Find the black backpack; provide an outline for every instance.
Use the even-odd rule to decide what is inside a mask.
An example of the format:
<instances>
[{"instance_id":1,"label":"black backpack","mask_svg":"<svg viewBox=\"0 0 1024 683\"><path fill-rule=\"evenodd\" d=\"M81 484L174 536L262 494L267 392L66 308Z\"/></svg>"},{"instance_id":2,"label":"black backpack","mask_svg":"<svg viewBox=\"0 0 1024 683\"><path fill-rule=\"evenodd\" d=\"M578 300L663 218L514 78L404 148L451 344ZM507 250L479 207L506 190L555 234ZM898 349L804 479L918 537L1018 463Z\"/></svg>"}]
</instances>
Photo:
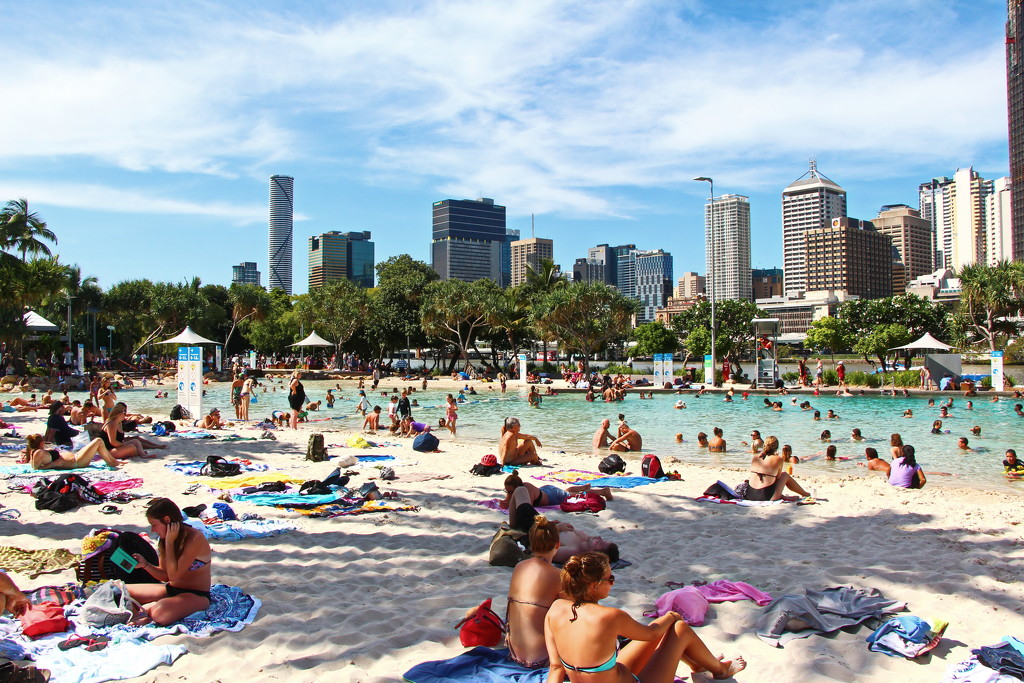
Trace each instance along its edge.
<instances>
[{"instance_id":1,"label":"black backpack","mask_svg":"<svg viewBox=\"0 0 1024 683\"><path fill-rule=\"evenodd\" d=\"M626 468L626 462L618 455L613 453L602 459L598 466L599 471L606 474L614 474L620 472L624 472Z\"/></svg>"},{"instance_id":2,"label":"black backpack","mask_svg":"<svg viewBox=\"0 0 1024 683\"><path fill-rule=\"evenodd\" d=\"M475 463L469 473L479 476L489 476L500 473L502 470L502 465L498 464L494 465L485 465L481 463Z\"/></svg>"},{"instance_id":3,"label":"black backpack","mask_svg":"<svg viewBox=\"0 0 1024 683\"><path fill-rule=\"evenodd\" d=\"M191 418L190 412L179 404L176 404L171 410L169 416L171 420L178 420L187 419Z\"/></svg>"},{"instance_id":4,"label":"black backpack","mask_svg":"<svg viewBox=\"0 0 1024 683\"><path fill-rule=\"evenodd\" d=\"M52 481L44 479L35 485L33 492L36 497L35 509L62 512L74 509L81 505L90 504L97 504L103 501L104 497L86 480L78 474L64 474Z\"/></svg>"},{"instance_id":5,"label":"black backpack","mask_svg":"<svg viewBox=\"0 0 1024 683\"><path fill-rule=\"evenodd\" d=\"M212 455L207 457L207 463L203 465L200 471L200 476L215 477L225 477L236 476L241 473L241 465L237 463L227 461L224 457L220 456Z\"/></svg>"}]
</instances>

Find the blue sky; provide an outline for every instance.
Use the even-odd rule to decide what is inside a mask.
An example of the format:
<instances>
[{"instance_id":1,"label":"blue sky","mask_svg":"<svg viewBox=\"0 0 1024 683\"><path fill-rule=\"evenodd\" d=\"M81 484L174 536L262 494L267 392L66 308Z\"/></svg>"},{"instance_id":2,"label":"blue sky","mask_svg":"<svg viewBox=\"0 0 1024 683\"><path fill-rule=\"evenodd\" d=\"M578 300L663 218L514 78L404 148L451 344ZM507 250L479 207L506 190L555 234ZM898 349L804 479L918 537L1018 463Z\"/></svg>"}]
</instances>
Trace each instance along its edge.
<instances>
[{"instance_id":1,"label":"blue sky","mask_svg":"<svg viewBox=\"0 0 1024 683\"><path fill-rule=\"evenodd\" d=\"M847 190L850 216L871 219L883 203L917 204L917 184L972 164L986 179L1007 175L1003 0L871 0L783 3L701 0L348 2L2 2L4 37L0 44L6 96L0 112L0 200L26 197L58 235L61 258L98 277L103 288L130 277L229 284L233 263L257 261L266 283L268 176L277 173L295 176L295 292L305 292L307 236L330 230L372 230L378 261L403 252L428 262L432 201L489 196L508 208L508 225L529 236L531 214L536 214L536 236L554 238L556 260L567 268L593 244L630 242L673 252L676 272L703 270L703 203L708 187L690 178L711 175L717 192L751 197L753 267L781 266L780 190L806 172L808 159Z\"/></svg>"}]
</instances>

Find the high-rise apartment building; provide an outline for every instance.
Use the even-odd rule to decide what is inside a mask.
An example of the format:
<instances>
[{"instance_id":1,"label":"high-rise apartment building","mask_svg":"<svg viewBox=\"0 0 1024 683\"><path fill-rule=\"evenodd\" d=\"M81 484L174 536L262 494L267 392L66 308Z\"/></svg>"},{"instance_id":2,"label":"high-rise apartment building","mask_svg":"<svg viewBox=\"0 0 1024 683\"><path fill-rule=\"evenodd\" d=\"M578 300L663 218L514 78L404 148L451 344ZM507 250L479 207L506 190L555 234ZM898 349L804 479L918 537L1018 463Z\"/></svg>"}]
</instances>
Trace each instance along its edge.
<instances>
[{"instance_id":1,"label":"high-rise apartment building","mask_svg":"<svg viewBox=\"0 0 1024 683\"><path fill-rule=\"evenodd\" d=\"M783 190L782 195L784 276L786 294L807 290L806 279L806 255L804 236L807 230L831 226L832 219L845 217L847 213L847 203L846 192L840 186L817 171L816 162L812 159L808 172Z\"/></svg>"},{"instance_id":2,"label":"high-rise apartment building","mask_svg":"<svg viewBox=\"0 0 1024 683\"><path fill-rule=\"evenodd\" d=\"M633 249L617 257L618 279L618 288L624 296L640 301L640 309L637 316L637 323L651 322L656 319L656 309L663 308L672 295L673 269L673 260L671 254L662 250L640 251Z\"/></svg>"},{"instance_id":3,"label":"high-rise apartment building","mask_svg":"<svg viewBox=\"0 0 1024 683\"><path fill-rule=\"evenodd\" d=\"M707 289L708 295L716 301L729 300L751 300L750 209L748 197L734 194L726 194L708 201L705 206L705 224Z\"/></svg>"},{"instance_id":4,"label":"high-rise apartment building","mask_svg":"<svg viewBox=\"0 0 1024 683\"><path fill-rule=\"evenodd\" d=\"M903 204L881 206L878 216L872 220L877 231L890 237L896 253L895 260L901 262L904 272L900 274L894 272L894 276L901 276L904 282L934 271L934 237L931 222L922 216L920 211Z\"/></svg>"},{"instance_id":5,"label":"high-rise apartment building","mask_svg":"<svg viewBox=\"0 0 1024 683\"><path fill-rule=\"evenodd\" d=\"M606 267L604 262L589 258L579 258L575 260L573 267L573 281L578 282L605 282Z\"/></svg>"},{"instance_id":6,"label":"high-rise apartment building","mask_svg":"<svg viewBox=\"0 0 1024 683\"><path fill-rule=\"evenodd\" d=\"M374 244L371 240L371 231L345 232L332 231L309 237L308 250L309 288L318 287L328 283L347 279L365 288L372 288L374 284Z\"/></svg>"},{"instance_id":7,"label":"high-rise apartment building","mask_svg":"<svg viewBox=\"0 0 1024 683\"><path fill-rule=\"evenodd\" d=\"M516 286L526 281L529 270L538 271L542 260L553 260L553 241L545 238L528 238L511 242L511 286Z\"/></svg>"},{"instance_id":8,"label":"high-rise apartment building","mask_svg":"<svg viewBox=\"0 0 1024 683\"><path fill-rule=\"evenodd\" d=\"M1012 201L1013 195L1011 179L1007 177L992 180L992 191L985 200L986 240L986 260L989 265L994 265L1000 261L1014 260L1017 254L1024 256L1022 252L1015 251L1013 244L1013 223L1012 218L1013 212Z\"/></svg>"},{"instance_id":9,"label":"high-rise apartment building","mask_svg":"<svg viewBox=\"0 0 1024 683\"><path fill-rule=\"evenodd\" d=\"M772 268L770 269L752 269L751 274L751 278L752 296L755 301L761 299L784 295L784 271L780 268Z\"/></svg>"},{"instance_id":10,"label":"high-rise apartment building","mask_svg":"<svg viewBox=\"0 0 1024 683\"><path fill-rule=\"evenodd\" d=\"M504 266L506 253L510 262L510 235L506 228L506 209L487 197L474 200L459 200L447 199L433 203L433 228L431 248L432 268L444 279L457 279L469 282L489 278L502 285L506 285L504 273L511 271L509 266Z\"/></svg>"},{"instance_id":11,"label":"high-rise apartment building","mask_svg":"<svg viewBox=\"0 0 1024 683\"><path fill-rule=\"evenodd\" d=\"M675 294L676 298L689 299L694 299L700 296L706 296L706 278L696 272L689 271L682 274L678 279L678 285Z\"/></svg>"},{"instance_id":12,"label":"high-rise apartment building","mask_svg":"<svg viewBox=\"0 0 1024 683\"><path fill-rule=\"evenodd\" d=\"M1024 260L1024 190L1024 148L1024 0L1008 0L1008 17L1006 27L1006 60L1010 173L1011 185L1018 189L1011 197L1012 208L1008 217L1011 224L1009 229L1011 249L1006 259Z\"/></svg>"},{"instance_id":13,"label":"high-rise apartment building","mask_svg":"<svg viewBox=\"0 0 1024 683\"><path fill-rule=\"evenodd\" d=\"M243 262L238 265L232 267L232 284L251 284L256 286L260 286L261 273L256 262Z\"/></svg>"},{"instance_id":14,"label":"high-rise apartment building","mask_svg":"<svg viewBox=\"0 0 1024 683\"><path fill-rule=\"evenodd\" d=\"M805 233L806 257L806 291L831 290L845 290L848 294L870 299L892 296L892 241L889 236L878 232L870 221L843 217L833 219L830 226L809 230Z\"/></svg>"},{"instance_id":15,"label":"high-rise apartment building","mask_svg":"<svg viewBox=\"0 0 1024 683\"><path fill-rule=\"evenodd\" d=\"M281 289L288 294L292 293L293 224L294 206L294 177L281 175L275 175L270 177L269 211L268 290Z\"/></svg>"},{"instance_id":16,"label":"high-rise apartment building","mask_svg":"<svg viewBox=\"0 0 1024 683\"><path fill-rule=\"evenodd\" d=\"M993 181L984 180L972 167L957 170L952 179L945 177L936 178L919 186L920 215L934 226L937 252L940 257L936 266L957 270L964 265L985 261L989 227L986 220L986 200L993 191Z\"/></svg>"}]
</instances>

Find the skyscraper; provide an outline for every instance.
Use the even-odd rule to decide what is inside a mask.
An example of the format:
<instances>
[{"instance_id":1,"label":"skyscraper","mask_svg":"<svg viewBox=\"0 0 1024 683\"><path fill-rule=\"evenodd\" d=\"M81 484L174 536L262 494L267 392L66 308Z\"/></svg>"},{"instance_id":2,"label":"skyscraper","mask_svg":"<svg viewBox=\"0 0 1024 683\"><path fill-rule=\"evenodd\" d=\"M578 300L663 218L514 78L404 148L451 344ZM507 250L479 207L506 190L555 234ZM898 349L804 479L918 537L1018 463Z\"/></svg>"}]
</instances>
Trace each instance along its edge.
<instances>
[{"instance_id":1,"label":"skyscraper","mask_svg":"<svg viewBox=\"0 0 1024 683\"><path fill-rule=\"evenodd\" d=\"M878 231L889 236L897 252L896 260L901 262L905 272L899 275L906 281L934 271L933 233L930 221L922 217L920 212L904 204L882 206L878 215L872 222Z\"/></svg>"},{"instance_id":2,"label":"skyscraper","mask_svg":"<svg viewBox=\"0 0 1024 683\"><path fill-rule=\"evenodd\" d=\"M957 169L952 179L945 177L936 178L919 186L920 215L935 227L936 249L941 260L935 266L956 270L965 265L985 260L988 230L985 207L986 199L993 191L993 181L984 180L972 167Z\"/></svg>"},{"instance_id":3,"label":"skyscraper","mask_svg":"<svg viewBox=\"0 0 1024 683\"><path fill-rule=\"evenodd\" d=\"M755 300L780 296L784 294L783 284L784 280L784 273L782 268L771 268L769 269L752 269L751 274L752 298Z\"/></svg>"},{"instance_id":4,"label":"skyscraper","mask_svg":"<svg viewBox=\"0 0 1024 683\"><path fill-rule=\"evenodd\" d=\"M1011 253L1007 255L1007 259L1024 260L1024 185L1024 51L1024 0L1008 0L1008 18L1006 26L1006 52L1009 152L1011 186L1017 189L1011 196L1012 207L1010 212L1012 224L1010 230Z\"/></svg>"},{"instance_id":5,"label":"skyscraper","mask_svg":"<svg viewBox=\"0 0 1024 683\"><path fill-rule=\"evenodd\" d=\"M785 289L787 294L806 290L806 262L804 234L807 230L831 226L832 219L846 217L847 207L846 192L840 186L817 171L815 161L811 160L808 172L783 190L782 195L783 230L783 246Z\"/></svg>"},{"instance_id":6,"label":"skyscraper","mask_svg":"<svg viewBox=\"0 0 1024 683\"><path fill-rule=\"evenodd\" d=\"M684 273L679 277L676 298L693 299L706 295L707 290L706 277L696 272L690 271Z\"/></svg>"},{"instance_id":7,"label":"skyscraper","mask_svg":"<svg viewBox=\"0 0 1024 683\"><path fill-rule=\"evenodd\" d=\"M1015 194L1012 190L1010 177L1003 177L992 180L992 193L985 198L986 239L986 260L988 264L993 265L1002 260L1015 260L1018 254L1024 258L1024 253L1015 251L1013 246L1012 201Z\"/></svg>"},{"instance_id":8,"label":"skyscraper","mask_svg":"<svg viewBox=\"0 0 1024 683\"><path fill-rule=\"evenodd\" d=\"M750 300L752 292L750 241L750 209L748 197L740 195L726 194L712 200L708 200L705 206L705 223L707 291L716 301L729 300Z\"/></svg>"},{"instance_id":9,"label":"skyscraper","mask_svg":"<svg viewBox=\"0 0 1024 683\"><path fill-rule=\"evenodd\" d=\"M637 323L652 322L656 317L656 309L664 307L673 290L673 262L672 255L662 250L641 251L631 249L617 257L618 289L624 296L640 301L640 309L637 315Z\"/></svg>"},{"instance_id":10,"label":"skyscraper","mask_svg":"<svg viewBox=\"0 0 1024 683\"><path fill-rule=\"evenodd\" d=\"M293 215L294 211L293 195L294 177L274 174L270 179L269 210L268 289L282 289L288 294L292 293Z\"/></svg>"},{"instance_id":11,"label":"skyscraper","mask_svg":"<svg viewBox=\"0 0 1024 683\"><path fill-rule=\"evenodd\" d=\"M553 241L545 238L529 238L511 242L511 286L516 286L526 281L528 270L539 271L542 259L553 260Z\"/></svg>"},{"instance_id":12,"label":"skyscraper","mask_svg":"<svg viewBox=\"0 0 1024 683\"><path fill-rule=\"evenodd\" d=\"M232 284L250 284L260 286L260 274L257 263L253 262L244 262L232 267Z\"/></svg>"},{"instance_id":13,"label":"skyscraper","mask_svg":"<svg viewBox=\"0 0 1024 683\"><path fill-rule=\"evenodd\" d=\"M871 222L845 217L832 219L830 226L808 230L805 234L807 265L805 279L807 291L832 290L844 290L849 294L871 299L891 296L893 280L892 269L892 242L890 237L878 232Z\"/></svg>"},{"instance_id":14,"label":"skyscraper","mask_svg":"<svg viewBox=\"0 0 1024 683\"><path fill-rule=\"evenodd\" d=\"M441 200L433 204L433 228L431 248L432 266L442 279L458 279L468 282L489 278L500 284L504 284L503 253L510 253L510 236L505 227L506 210L504 206L495 205L493 199L482 198L475 200Z\"/></svg>"},{"instance_id":15,"label":"skyscraper","mask_svg":"<svg viewBox=\"0 0 1024 683\"><path fill-rule=\"evenodd\" d=\"M374 278L374 243L370 241L371 233L367 231L340 233L336 230L323 234L310 237L308 254L309 276L309 288L317 287L327 283L347 279L362 287L373 288Z\"/></svg>"}]
</instances>

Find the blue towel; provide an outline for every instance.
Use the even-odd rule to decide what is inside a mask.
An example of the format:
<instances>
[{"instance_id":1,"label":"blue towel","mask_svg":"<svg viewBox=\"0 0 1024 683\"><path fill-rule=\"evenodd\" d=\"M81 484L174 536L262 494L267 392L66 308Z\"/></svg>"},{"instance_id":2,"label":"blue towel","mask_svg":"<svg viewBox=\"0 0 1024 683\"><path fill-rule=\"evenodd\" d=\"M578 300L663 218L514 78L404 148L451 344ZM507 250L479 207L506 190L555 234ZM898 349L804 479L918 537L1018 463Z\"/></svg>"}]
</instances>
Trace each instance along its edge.
<instances>
[{"instance_id":1,"label":"blue towel","mask_svg":"<svg viewBox=\"0 0 1024 683\"><path fill-rule=\"evenodd\" d=\"M186 523L200 531L208 539L218 541L232 541L273 536L298 529L297 525L289 522L277 520L239 520L227 521L211 525L207 525L198 520L186 519Z\"/></svg>"},{"instance_id":2,"label":"blue towel","mask_svg":"<svg viewBox=\"0 0 1024 683\"><path fill-rule=\"evenodd\" d=\"M358 461L361 463L378 462L383 462L395 460L395 456L387 455L359 455L361 456L356 456Z\"/></svg>"},{"instance_id":3,"label":"blue towel","mask_svg":"<svg viewBox=\"0 0 1024 683\"><path fill-rule=\"evenodd\" d=\"M596 488L606 487L627 489L662 481L662 479L637 476L611 476L595 479L577 481L577 485L586 483Z\"/></svg>"},{"instance_id":4,"label":"blue towel","mask_svg":"<svg viewBox=\"0 0 1024 683\"><path fill-rule=\"evenodd\" d=\"M317 505L333 503L342 499L338 494L314 495L303 495L296 493L260 493L247 495L241 494L232 496L236 502L245 502L263 506L290 505Z\"/></svg>"},{"instance_id":5,"label":"blue towel","mask_svg":"<svg viewBox=\"0 0 1024 683\"><path fill-rule=\"evenodd\" d=\"M548 669L528 669L508 660L508 649L496 650L481 646L451 659L425 662L414 666L404 674L404 680L410 683L448 683L462 681L466 683L504 683L511 681L518 683L544 683L548 674Z\"/></svg>"}]
</instances>

